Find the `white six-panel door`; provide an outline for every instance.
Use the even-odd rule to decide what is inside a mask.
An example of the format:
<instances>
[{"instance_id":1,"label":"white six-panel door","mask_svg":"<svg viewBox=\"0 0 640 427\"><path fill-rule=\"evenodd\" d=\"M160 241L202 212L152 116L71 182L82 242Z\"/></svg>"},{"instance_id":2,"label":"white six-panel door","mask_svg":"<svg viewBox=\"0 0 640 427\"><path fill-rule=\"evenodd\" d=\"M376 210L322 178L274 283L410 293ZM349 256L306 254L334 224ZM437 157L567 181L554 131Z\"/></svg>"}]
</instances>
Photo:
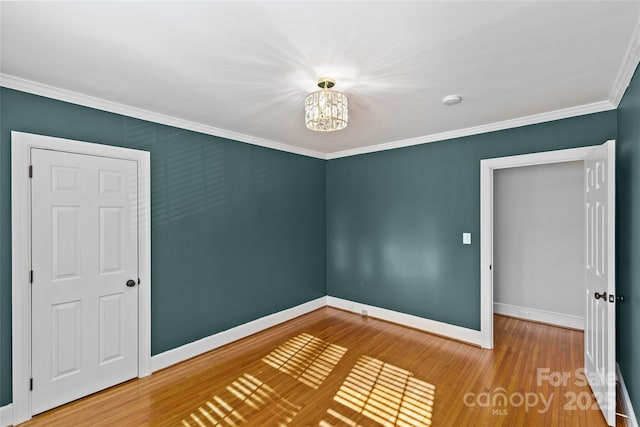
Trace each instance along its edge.
<instances>
[{"instance_id":1,"label":"white six-panel door","mask_svg":"<svg viewBox=\"0 0 640 427\"><path fill-rule=\"evenodd\" d=\"M33 167L32 188L32 375L33 379L32 414L38 413L137 376L138 372L138 212L137 165L135 161L38 149L31 149L31 162Z\"/></svg>"},{"instance_id":2,"label":"white six-panel door","mask_svg":"<svg viewBox=\"0 0 640 427\"><path fill-rule=\"evenodd\" d=\"M588 380L608 425L615 426L616 387L615 382L615 306L616 299L615 290L615 141L609 141L594 150L584 161L585 179L586 271L585 279L586 283L585 340L585 368Z\"/></svg>"}]
</instances>

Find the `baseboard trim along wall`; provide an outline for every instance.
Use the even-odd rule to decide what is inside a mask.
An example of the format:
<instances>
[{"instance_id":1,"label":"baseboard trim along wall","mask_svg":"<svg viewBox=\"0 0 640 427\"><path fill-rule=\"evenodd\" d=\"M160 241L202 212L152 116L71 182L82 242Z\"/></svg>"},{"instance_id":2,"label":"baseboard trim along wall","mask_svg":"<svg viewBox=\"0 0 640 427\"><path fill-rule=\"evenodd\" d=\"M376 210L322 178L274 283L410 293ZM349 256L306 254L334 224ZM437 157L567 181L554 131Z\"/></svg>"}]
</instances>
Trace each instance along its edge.
<instances>
[{"instance_id":1,"label":"baseboard trim along wall","mask_svg":"<svg viewBox=\"0 0 640 427\"><path fill-rule=\"evenodd\" d=\"M323 307L328 306L359 314L365 311L368 316L410 327L430 333L480 346L483 338L479 331L374 306L330 296L325 296L299 305L255 320L151 357L151 363L152 373L212 350ZM552 323L549 314L558 315L558 313L547 312L505 304L495 303L494 308L495 313ZM616 365L616 372L621 393L620 397L629 427L639 427L619 366ZM0 427L12 426L13 420L12 404L0 407ZM572 319L570 325L562 325L583 330L582 323L578 324L576 319ZM524 317L518 312L525 310L529 311L529 317ZM534 313L543 312L541 320L534 318ZM572 318L577 316L568 316Z\"/></svg>"},{"instance_id":2,"label":"baseboard trim along wall","mask_svg":"<svg viewBox=\"0 0 640 427\"><path fill-rule=\"evenodd\" d=\"M494 313L513 317L555 325L575 329L584 330L584 317L577 316L548 311L502 303L494 302Z\"/></svg>"},{"instance_id":3,"label":"baseboard trim along wall","mask_svg":"<svg viewBox=\"0 0 640 427\"><path fill-rule=\"evenodd\" d=\"M181 346L151 357L151 368L152 372L157 371L238 340L297 317L326 306L326 297L322 297L299 305L249 322L238 326Z\"/></svg>"},{"instance_id":4,"label":"baseboard trim along wall","mask_svg":"<svg viewBox=\"0 0 640 427\"><path fill-rule=\"evenodd\" d=\"M445 337L481 346L482 338L480 331L457 326L391 310L334 297L329 296L316 299L289 309L281 311L196 341L151 357L151 366L152 372L168 367L248 336L315 310L324 306L328 306L360 314L365 310L369 316L414 328Z\"/></svg>"},{"instance_id":5,"label":"baseboard trim along wall","mask_svg":"<svg viewBox=\"0 0 640 427\"><path fill-rule=\"evenodd\" d=\"M449 324L412 315L378 307L330 296L327 296L327 303L328 306L360 314L365 310L368 316L391 322L410 327L434 334L479 346L481 346L483 341L483 337L480 331Z\"/></svg>"},{"instance_id":6,"label":"baseboard trim along wall","mask_svg":"<svg viewBox=\"0 0 640 427\"><path fill-rule=\"evenodd\" d=\"M621 373L619 365L616 362L616 374L618 382L619 392L619 397L621 401L622 406L628 427L639 427L638 423L630 398L627 388Z\"/></svg>"},{"instance_id":7,"label":"baseboard trim along wall","mask_svg":"<svg viewBox=\"0 0 640 427\"><path fill-rule=\"evenodd\" d=\"M0 408L0 427L4 427L11 426L13 423L13 413L12 404L8 404L8 405L1 407Z\"/></svg>"}]
</instances>

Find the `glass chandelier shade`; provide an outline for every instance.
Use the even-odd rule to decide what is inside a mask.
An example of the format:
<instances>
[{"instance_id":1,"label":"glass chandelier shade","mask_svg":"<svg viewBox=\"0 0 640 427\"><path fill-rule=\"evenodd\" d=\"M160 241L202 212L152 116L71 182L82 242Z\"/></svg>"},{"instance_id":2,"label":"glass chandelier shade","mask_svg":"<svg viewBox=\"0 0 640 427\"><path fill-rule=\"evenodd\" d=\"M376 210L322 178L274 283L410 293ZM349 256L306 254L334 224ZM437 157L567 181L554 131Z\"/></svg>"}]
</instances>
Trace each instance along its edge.
<instances>
[{"instance_id":1,"label":"glass chandelier shade","mask_svg":"<svg viewBox=\"0 0 640 427\"><path fill-rule=\"evenodd\" d=\"M305 98L305 123L307 128L311 130L324 132L340 130L346 127L348 122L348 103L347 98L343 93L329 89L335 85L335 81L327 78L323 78L318 81L318 85L322 90L311 93Z\"/></svg>"}]
</instances>

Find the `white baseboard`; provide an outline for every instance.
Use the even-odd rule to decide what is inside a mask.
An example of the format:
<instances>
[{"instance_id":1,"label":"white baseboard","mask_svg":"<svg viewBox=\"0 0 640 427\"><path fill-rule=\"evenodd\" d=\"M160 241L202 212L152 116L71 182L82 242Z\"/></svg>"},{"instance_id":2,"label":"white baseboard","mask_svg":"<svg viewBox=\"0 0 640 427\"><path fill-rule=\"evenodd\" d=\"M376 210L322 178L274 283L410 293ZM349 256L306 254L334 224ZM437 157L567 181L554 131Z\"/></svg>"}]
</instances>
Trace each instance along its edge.
<instances>
[{"instance_id":1,"label":"white baseboard","mask_svg":"<svg viewBox=\"0 0 640 427\"><path fill-rule=\"evenodd\" d=\"M165 352L151 357L151 363L152 373L232 342L246 337L320 308L327 306L333 307L359 314L366 310L368 316L373 317L475 345L481 346L483 337L480 331L449 324L387 309L330 296L325 296L302 304L264 317ZM567 324L566 319L563 325L578 329L583 329L582 323L576 323L578 318L583 323L583 319L576 316L567 316L556 313L530 309L506 304L494 303L494 312L502 314L550 323L560 324L556 321L549 321L554 319L553 315L572 318L573 323ZM629 427L639 427L626 387L618 366L617 375L621 391L621 400ZM12 426L13 418L12 404L0 408L0 427ZM519 311L528 310L529 316L524 318ZM539 313L543 313L540 318L533 318Z\"/></svg>"},{"instance_id":2,"label":"white baseboard","mask_svg":"<svg viewBox=\"0 0 640 427\"><path fill-rule=\"evenodd\" d=\"M404 313L334 297L328 296L326 305L360 314L365 310L369 316L421 330L448 338L458 340L482 347L483 337L480 331L449 324Z\"/></svg>"},{"instance_id":3,"label":"white baseboard","mask_svg":"<svg viewBox=\"0 0 640 427\"><path fill-rule=\"evenodd\" d=\"M13 413L12 404L8 404L8 405L1 407L0 408L0 427L5 427L13 425Z\"/></svg>"},{"instance_id":4,"label":"white baseboard","mask_svg":"<svg viewBox=\"0 0 640 427\"><path fill-rule=\"evenodd\" d=\"M151 357L151 366L152 372L160 370L251 335L325 306L329 306L353 312L360 314L362 310L367 310L370 316L422 330L428 332L480 346L482 341L482 337L480 331L465 328L386 309L329 296L319 298L289 309L281 311L199 340Z\"/></svg>"},{"instance_id":5,"label":"white baseboard","mask_svg":"<svg viewBox=\"0 0 640 427\"><path fill-rule=\"evenodd\" d=\"M325 296L302 304L255 320L201 339L181 346L151 357L151 370L154 372L230 343L310 312L327 305Z\"/></svg>"},{"instance_id":6,"label":"white baseboard","mask_svg":"<svg viewBox=\"0 0 640 427\"><path fill-rule=\"evenodd\" d=\"M520 306L502 303L494 302L494 313L529 320L576 329L584 330L584 317L577 316Z\"/></svg>"},{"instance_id":7,"label":"white baseboard","mask_svg":"<svg viewBox=\"0 0 640 427\"><path fill-rule=\"evenodd\" d=\"M624 413L627 416L626 421L628 427L639 427L637 419L635 415L627 388L621 373L619 365L616 362L616 374L621 395L619 396L621 401Z\"/></svg>"}]
</instances>

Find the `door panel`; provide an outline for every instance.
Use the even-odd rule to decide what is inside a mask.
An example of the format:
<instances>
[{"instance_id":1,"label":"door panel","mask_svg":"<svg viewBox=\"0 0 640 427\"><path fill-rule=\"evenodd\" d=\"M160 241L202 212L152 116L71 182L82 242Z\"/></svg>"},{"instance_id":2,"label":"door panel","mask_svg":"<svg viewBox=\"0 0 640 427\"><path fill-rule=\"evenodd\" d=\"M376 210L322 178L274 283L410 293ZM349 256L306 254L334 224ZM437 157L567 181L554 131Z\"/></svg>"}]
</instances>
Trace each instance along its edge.
<instances>
[{"instance_id":1,"label":"door panel","mask_svg":"<svg viewBox=\"0 0 640 427\"><path fill-rule=\"evenodd\" d=\"M124 249L122 244L124 239L123 232L124 231L122 223L123 209L118 207L100 207L100 221L99 225L100 239L99 247L100 261L100 274L117 272L121 271L122 264L121 260Z\"/></svg>"},{"instance_id":2,"label":"door panel","mask_svg":"<svg viewBox=\"0 0 640 427\"><path fill-rule=\"evenodd\" d=\"M52 206L52 242L51 253L53 269L53 280L68 279L78 277L80 243L79 216L79 206Z\"/></svg>"},{"instance_id":3,"label":"door panel","mask_svg":"<svg viewBox=\"0 0 640 427\"><path fill-rule=\"evenodd\" d=\"M34 274L32 289L32 413L38 413L137 376L138 350L138 288L125 286L128 279L138 279L137 178L137 163L133 161L39 149L31 149L31 162L33 167L32 190L32 267Z\"/></svg>"},{"instance_id":4,"label":"door panel","mask_svg":"<svg viewBox=\"0 0 640 427\"><path fill-rule=\"evenodd\" d=\"M609 141L595 149L585 160L585 231L586 235L585 272L586 291L585 332L585 368L589 382L603 414L609 425L615 425L615 406L616 402L615 373L615 221L615 141Z\"/></svg>"},{"instance_id":5,"label":"door panel","mask_svg":"<svg viewBox=\"0 0 640 427\"><path fill-rule=\"evenodd\" d=\"M100 329L99 338L100 353L99 364L109 363L124 358L122 349L123 345L123 331L122 316L124 293L102 296L100 296L100 312L99 321Z\"/></svg>"},{"instance_id":6,"label":"door panel","mask_svg":"<svg viewBox=\"0 0 640 427\"><path fill-rule=\"evenodd\" d=\"M52 350L51 354L52 378L54 380L67 376L75 374L81 371L81 347L80 343L81 319L81 311L82 305L81 301L72 301L70 302L52 305L51 316L51 336Z\"/></svg>"}]
</instances>

